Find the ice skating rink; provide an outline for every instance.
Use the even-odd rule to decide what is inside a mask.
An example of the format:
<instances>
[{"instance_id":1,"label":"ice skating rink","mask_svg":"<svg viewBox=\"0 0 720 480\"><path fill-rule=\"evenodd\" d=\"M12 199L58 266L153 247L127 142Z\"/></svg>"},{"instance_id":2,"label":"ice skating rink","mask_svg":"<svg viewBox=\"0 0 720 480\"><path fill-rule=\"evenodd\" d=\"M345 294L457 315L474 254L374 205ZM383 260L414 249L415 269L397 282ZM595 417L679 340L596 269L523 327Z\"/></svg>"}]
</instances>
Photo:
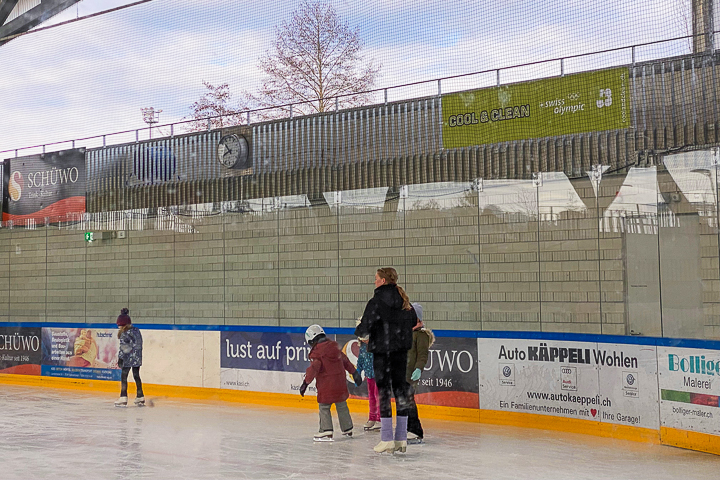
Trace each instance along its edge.
<instances>
[{"instance_id":1,"label":"ice skating rink","mask_svg":"<svg viewBox=\"0 0 720 480\"><path fill-rule=\"evenodd\" d=\"M317 428L317 414L315 410L266 408L229 403L202 403L173 399L156 399L154 407L115 408L112 395L0 385L0 432L0 476L3 480L58 479L373 479L586 479L718 479L720 457L668 447L556 432L445 421L424 420L427 444L408 447L407 454L377 455L371 449L379 440L379 432L363 433L364 414L353 414L357 437L316 444L311 439Z\"/></svg>"}]
</instances>

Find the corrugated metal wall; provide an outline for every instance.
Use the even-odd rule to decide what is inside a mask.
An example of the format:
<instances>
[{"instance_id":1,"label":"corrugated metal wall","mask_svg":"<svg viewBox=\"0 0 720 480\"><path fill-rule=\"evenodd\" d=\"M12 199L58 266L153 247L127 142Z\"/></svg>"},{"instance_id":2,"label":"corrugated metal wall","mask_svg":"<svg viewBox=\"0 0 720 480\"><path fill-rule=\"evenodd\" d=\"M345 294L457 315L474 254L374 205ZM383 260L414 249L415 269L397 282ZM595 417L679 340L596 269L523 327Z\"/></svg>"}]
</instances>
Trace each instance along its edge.
<instances>
[{"instance_id":1,"label":"corrugated metal wall","mask_svg":"<svg viewBox=\"0 0 720 480\"><path fill-rule=\"evenodd\" d=\"M475 178L529 178L534 171L562 171L572 178L585 175L593 164L609 165L612 169L654 164L655 154L672 150L720 143L718 105L718 55L690 55L629 66L631 86L631 121L635 128L518 141L448 150L442 148L442 129L441 98L434 97L252 125L251 147L254 169L251 175L229 175L216 160L216 146L222 132L218 131L143 143L88 151L88 212L123 209L154 207L300 194L319 196L322 192L443 181L469 181ZM166 179L161 172L140 177L131 167L136 151L161 147L177 152L177 178Z\"/></svg>"},{"instance_id":2,"label":"corrugated metal wall","mask_svg":"<svg viewBox=\"0 0 720 480\"><path fill-rule=\"evenodd\" d=\"M442 147L441 130L441 98L433 97L405 102L291 119L257 125L253 128L254 150L254 162L256 173L291 170L302 168L344 164L388 158L394 158L439 151Z\"/></svg>"}]
</instances>

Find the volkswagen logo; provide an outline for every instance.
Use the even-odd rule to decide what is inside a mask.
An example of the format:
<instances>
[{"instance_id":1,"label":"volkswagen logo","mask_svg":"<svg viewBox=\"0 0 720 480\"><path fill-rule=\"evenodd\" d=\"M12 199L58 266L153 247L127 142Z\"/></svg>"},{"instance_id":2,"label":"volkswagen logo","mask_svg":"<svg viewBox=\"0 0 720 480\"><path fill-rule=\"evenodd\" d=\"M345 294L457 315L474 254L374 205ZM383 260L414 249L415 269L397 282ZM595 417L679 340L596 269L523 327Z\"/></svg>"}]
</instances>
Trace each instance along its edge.
<instances>
[{"instance_id":1,"label":"volkswagen logo","mask_svg":"<svg viewBox=\"0 0 720 480\"><path fill-rule=\"evenodd\" d=\"M633 375L632 374L628 374L626 377L626 381L629 386L631 386L635 383L635 379Z\"/></svg>"},{"instance_id":2,"label":"volkswagen logo","mask_svg":"<svg viewBox=\"0 0 720 480\"><path fill-rule=\"evenodd\" d=\"M510 377L512 373L512 370L510 366L504 366L502 372L505 377Z\"/></svg>"}]
</instances>

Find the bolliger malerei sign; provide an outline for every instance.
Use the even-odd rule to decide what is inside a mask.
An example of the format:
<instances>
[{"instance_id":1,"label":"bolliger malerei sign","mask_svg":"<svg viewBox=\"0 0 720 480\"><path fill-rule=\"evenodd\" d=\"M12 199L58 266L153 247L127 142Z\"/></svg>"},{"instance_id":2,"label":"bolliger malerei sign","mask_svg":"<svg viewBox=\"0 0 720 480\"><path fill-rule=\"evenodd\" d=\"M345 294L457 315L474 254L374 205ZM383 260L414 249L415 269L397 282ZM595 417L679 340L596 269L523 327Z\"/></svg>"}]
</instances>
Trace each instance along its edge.
<instances>
[{"instance_id":1,"label":"bolliger malerei sign","mask_svg":"<svg viewBox=\"0 0 720 480\"><path fill-rule=\"evenodd\" d=\"M3 220L22 221L32 219L41 221L46 218L52 219L69 214L85 212L86 175L85 170L85 149L70 149L57 152L8 159L4 160L4 193Z\"/></svg>"}]
</instances>

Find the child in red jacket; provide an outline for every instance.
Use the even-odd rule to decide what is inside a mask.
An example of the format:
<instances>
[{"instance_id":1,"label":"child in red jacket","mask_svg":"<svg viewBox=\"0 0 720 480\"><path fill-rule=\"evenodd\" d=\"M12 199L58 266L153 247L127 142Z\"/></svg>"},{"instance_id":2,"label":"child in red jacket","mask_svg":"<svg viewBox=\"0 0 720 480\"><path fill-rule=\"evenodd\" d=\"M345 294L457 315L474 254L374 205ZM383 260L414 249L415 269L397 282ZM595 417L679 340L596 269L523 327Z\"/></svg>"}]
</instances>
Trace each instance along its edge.
<instances>
[{"instance_id":1,"label":"child in red jacket","mask_svg":"<svg viewBox=\"0 0 720 480\"><path fill-rule=\"evenodd\" d=\"M345 374L345 370L351 374L356 385L360 386L362 382L360 375L336 342L329 339L320 325L312 325L307 330L305 334L306 341L312 348L309 354L311 365L307 368L304 380L300 388L300 393L302 397L311 381L316 380L317 399L319 406L319 416L320 420L319 433L314 436L314 441L333 441L333 425L331 413L331 405L335 404L342 434L351 437L353 428L353 423L346 401L349 396Z\"/></svg>"}]
</instances>

